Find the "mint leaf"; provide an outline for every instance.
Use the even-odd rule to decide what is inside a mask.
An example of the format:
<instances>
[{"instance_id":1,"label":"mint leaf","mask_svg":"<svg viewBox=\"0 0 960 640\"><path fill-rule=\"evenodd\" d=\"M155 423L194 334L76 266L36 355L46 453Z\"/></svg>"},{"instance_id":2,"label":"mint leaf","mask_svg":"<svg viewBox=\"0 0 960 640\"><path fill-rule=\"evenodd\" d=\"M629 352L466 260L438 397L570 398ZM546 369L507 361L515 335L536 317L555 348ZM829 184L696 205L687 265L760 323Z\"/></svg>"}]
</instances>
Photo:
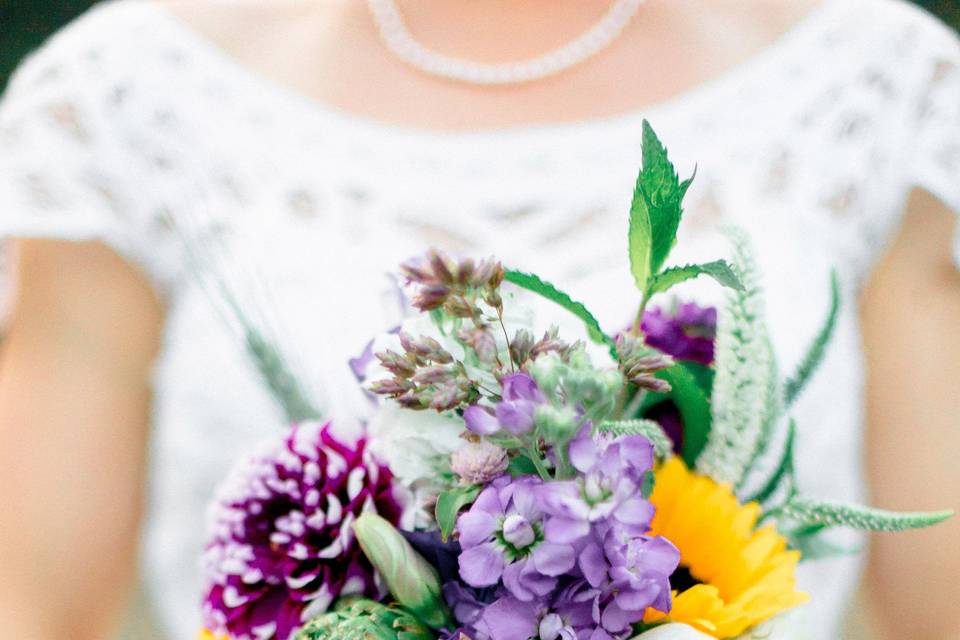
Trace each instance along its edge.
<instances>
[{"instance_id":1,"label":"mint leaf","mask_svg":"<svg viewBox=\"0 0 960 640\"><path fill-rule=\"evenodd\" d=\"M659 272L676 242L677 232L682 215L682 200L692 182L693 177L681 183L673 165L669 159L667 151L650 124L646 120L643 122L642 151L643 166L638 179L638 190L642 195L647 207L651 228L650 271L655 274Z\"/></svg>"},{"instance_id":2,"label":"mint leaf","mask_svg":"<svg viewBox=\"0 0 960 640\"><path fill-rule=\"evenodd\" d=\"M481 487L476 485L456 487L440 494L437 500L435 511L436 520L440 528L443 541L447 541L455 527L457 517L461 509L467 505L472 503L480 493Z\"/></svg>"},{"instance_id":3,"label":"mint leaf","mask_svg":"<svg viewBox=\"0 0 960 640\"><path fill-rule=\"evenodd\" d=\"M545 298L554 302L572 313L585 323L588 336L595 343L608 346L615 358L616 348L615 341L604 333L598 321L582 303L574 300L567 294L550 283L543 280L534 274L513 270L507 270L505 274L505 280L520 287L538 294Z\"/></svg>"},{"instance_id":4,"label":"mint leaf","mask_svg":"<svg viewBox=\"0 0 960 640\"><path fill-rule=\"evenodd\" d=\"M643 175L642 170L637 181L631 205L628 232L628 246L631 271L638 289L642 294L646 294L651 273L652 229L649 208L641 186Z\"/></svg>"},{"instance_id":5,"label":"mint leaf","mask_svg":"<svg viewBox=\"0 0 960 640\"><path fill-rule=\"evenodd\" d=\"M710 263L688 265L669 268L661 272L654 277L650 286L651 294L664 292L676 285L688 280L704 275L710 276L722 286L739 291L743 291L743 285L740 279L729 263L723 260L718 260Z\"/></svg>"}]
</instances>

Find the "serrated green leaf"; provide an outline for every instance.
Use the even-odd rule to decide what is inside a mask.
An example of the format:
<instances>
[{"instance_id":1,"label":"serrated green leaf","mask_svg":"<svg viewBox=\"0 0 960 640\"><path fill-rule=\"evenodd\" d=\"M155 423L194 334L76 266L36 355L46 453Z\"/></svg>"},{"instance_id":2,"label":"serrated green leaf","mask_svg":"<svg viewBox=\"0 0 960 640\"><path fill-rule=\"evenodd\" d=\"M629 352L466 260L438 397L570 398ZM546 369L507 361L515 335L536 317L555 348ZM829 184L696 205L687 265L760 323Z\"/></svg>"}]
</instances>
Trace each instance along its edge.
<instances>
[{"instance_id":1,"label":"serrated green leaf","mask_svg":"<svg viewBox=\"0 0 960 640\"><path fill-rule=\"evenodd\" d=\"M779 512L778 517L809 525L822 525L826 527L841 526L855 529L878 532L896 532L933 526L950 518L955 514L951 511L925 512L897 512L856 505L816 500L795 495Z\"/></svg>"},{"instance_id":2,"label":"serrated green leaf","mask_svg":"<svg viewBox=\"0 0 960 640\"><path fill-rule=\"evenodd\" d=\"M656 421L640 419L635 420L605 421L599 425L600 432L611 434L615 436L638 435L647 438L654 447L656 456L662 458L669 456L673 450L673 443Z\"/></svg>"},{"instance_id":3,"label":"serrated green leaf","mask_svg":"<svg viewBox=\"0 0 960 640\"><path fill-rule=\"evenodd\" d=\"M682 200L694 177L681 183L666 149L649 123L644 120L642 140L643 144L642 157L643 165L638 182L638 187L644 197L647 206L651 229L650 273L655 274L662 268L676 242L677 232L682 215Z\"/></svg>"},{"instance_id":4,"label":"serrated green leaf","mask_svg":"<svg viewBox=\"0 0 960 640\"><path fill-rule=\"evenodd\" d=\"M841 302L838 273L834 269L831 273L831 301L827 319L806 353L793 376L784 385L784 401L786 406L790 406L800 394L822 361L836 328Z\"/></svg>"},{"instance_id":5,"label":"serrated green leaf","mask_svg":"<svg viewBox=\"0 0 960 640\"><path fill-rule=\"evenodd\" d=\"M694 264L668 268L656 275L652 280L650 288L650 294L661 293L683 282L704 275L708 275L721 285L736 290L743 290L743 284L731 266L724 260L719 260L703 264Z\"/></svg>"},{"instance_id":6,"label":"serrated green leaf","mask_svg":"<svg viewBox=\"0 0 960 640\"><path fill-rule=\"evenodd\" d=\"M442 493L438 497L435 510L435 516L440 529L443 541L447 540L455 528L457 517L461 509L474 501L481 491L481 487L474 485L469 486L460 486Z\"/></svg>"},{"instance_id":7,"label":"serrated green leaf","mask_svg":"<svg viewBox=\"0 0 960 640\"><path fill-rule=\"evenodd\" d=\"M643 175L642 170L636 184L631 205L628 232L628 246L630 266L636 287L642 294L646 294L651 274L652 228L649 208L641 186Z\"/></svg>"},{"instance_id":8,"label":"serrated green leaf","mask_svg":"<svg viewBox=\"0 0 960 640\"><path fill-rule=\"evenodd\" d=\"M505 274L505 280L520 287L535 293L555 303L570 312L583 321L586 327L588 337L596 343L607 346L616 358L616 345L614 340L604 333L598 321L583 304L575 300L552 284L543 280L534 274L513 270L507 270Z\"/></svg>"}]
</instances>

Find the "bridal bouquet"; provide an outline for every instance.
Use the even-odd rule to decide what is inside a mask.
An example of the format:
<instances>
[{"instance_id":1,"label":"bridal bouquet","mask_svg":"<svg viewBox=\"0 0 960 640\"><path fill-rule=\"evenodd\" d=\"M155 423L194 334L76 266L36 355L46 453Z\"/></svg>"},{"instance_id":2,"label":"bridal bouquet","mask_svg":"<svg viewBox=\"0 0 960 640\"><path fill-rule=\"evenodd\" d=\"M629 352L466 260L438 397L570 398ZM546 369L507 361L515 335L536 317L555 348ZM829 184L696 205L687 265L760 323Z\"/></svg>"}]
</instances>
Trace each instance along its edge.
<instances>
[{"instance_id":1,"label":"bridal bouquet","mask_svg":"<svg viewBox=\"0 0 960 640\"><path fill-rule=\"evenodd\" d=\"M604 332L588 309L534 274L507 269L495 260L454 259L436 252L401 266L414 314L397 329L377 338L351 365L376 406L360 433L347 437L312 410L262 340L249 339L251 350L294 423L287 433L237 465L212 506L210 535L204 559L207 583L204 604L206 638L302 640L584 640L733 638L760 631L773 639L795 637L783 614L807 601L794 582L797 563L831 550L819 536L833 526L891 532L936 524L950 513L894 513L805 497L794 476L793 442L804 434L786 417L821 358L837 319L837 284L827 321L797 371L786 379L780 374L764 322L762 294L746 236L731 230L732 261L667 267L690 180L680 182L657 136L645 125L643 160L629 216L627 245L635 290L637 314L613 335ZM681 282L702 276L710 277L730 292L720 310L688 303L655 309L647 303ZM584 324L586 341L571 341L552 326L529 326L528 301L536 294Z\"/></svg>"}]
</instances>

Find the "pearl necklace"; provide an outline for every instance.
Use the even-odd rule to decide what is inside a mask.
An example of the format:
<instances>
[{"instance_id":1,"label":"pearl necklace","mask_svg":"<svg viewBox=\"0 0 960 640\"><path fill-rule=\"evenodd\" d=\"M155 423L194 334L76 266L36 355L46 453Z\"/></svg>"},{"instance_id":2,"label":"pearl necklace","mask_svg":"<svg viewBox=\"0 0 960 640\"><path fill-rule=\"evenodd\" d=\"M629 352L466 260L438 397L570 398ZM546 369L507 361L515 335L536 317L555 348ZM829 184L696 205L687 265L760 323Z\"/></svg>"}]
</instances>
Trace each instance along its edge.
<instances>
[{"instance_id":1,"label":"pearl necklace","mask_svg":"<svg viewBox=\"0 0 960 640\"><path fill-rule=\"evenodd\" d=\"M477 85L509 85L535 81L558 74L588 59L610 45L624 30L645 0L616 0L601 20L573 41L559 48L537 57L519 62L499 64L486 64L450 57L431 50L416 41L405 25L395 0L366 0L384 45L397 57L422 72L447 79Z\"/></svg>"}]
</instances>

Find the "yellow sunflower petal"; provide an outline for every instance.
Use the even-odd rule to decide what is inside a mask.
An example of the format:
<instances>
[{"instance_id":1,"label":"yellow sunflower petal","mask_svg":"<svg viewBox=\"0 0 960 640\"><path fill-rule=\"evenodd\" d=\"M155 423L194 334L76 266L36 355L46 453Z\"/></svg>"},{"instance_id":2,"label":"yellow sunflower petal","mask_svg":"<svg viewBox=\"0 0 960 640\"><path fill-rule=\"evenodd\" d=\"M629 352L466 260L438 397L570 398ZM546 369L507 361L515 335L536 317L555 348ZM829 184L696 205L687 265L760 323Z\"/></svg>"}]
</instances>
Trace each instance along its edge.
<instances>
[{"instance_id":1,"label":"yellow sunflower petal","mask_svg":"<svg viewBox=\"0 0 960 640\"><path fill-rule=\"evenodd\" d=\"M717 638L732 638L785 610L806 602L809 597L796 590L795 570L800 553L788 550L786 541L773 526L755 528L762 512L758 504L739 505L731 488L690 472L679 458L673 457L656 470L656 479L650 500L657 509L651 526L653 534L665 536L680 549L681 563L700 584L674 595L673 606L668 616L650 609L645 618L646 623L665 619L684 623Z\"/></svg>"}]
</instances>

